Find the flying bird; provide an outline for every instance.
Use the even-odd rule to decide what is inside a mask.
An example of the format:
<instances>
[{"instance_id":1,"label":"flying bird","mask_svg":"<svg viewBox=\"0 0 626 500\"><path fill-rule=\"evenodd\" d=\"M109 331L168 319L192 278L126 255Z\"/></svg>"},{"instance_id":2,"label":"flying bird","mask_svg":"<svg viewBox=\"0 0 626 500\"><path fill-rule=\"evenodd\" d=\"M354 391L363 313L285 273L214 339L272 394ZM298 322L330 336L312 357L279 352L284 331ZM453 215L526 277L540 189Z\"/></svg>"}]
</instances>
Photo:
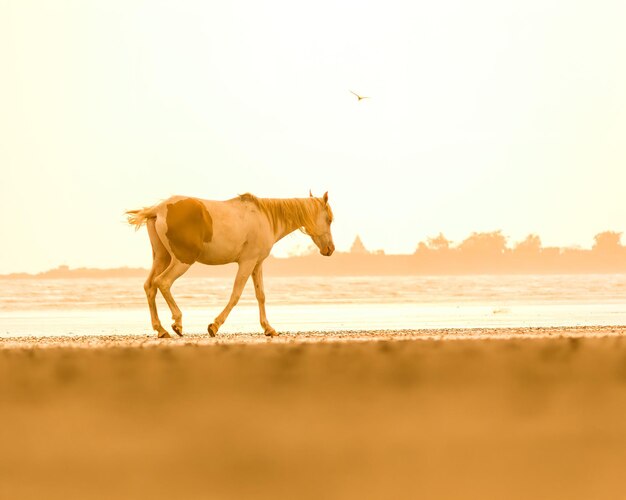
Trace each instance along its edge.
<instances>
[{"instance_id":1,"label":"flying bird","mask_svg":"<svg viewBox=\"0 0 626 500\"><path fill-rule=\"evenodd\" d=\"M358 94L351 90L348 91L358 98L358 102L362 101L360 100L371 98L368 96L362 96Z\"/></svg>"}]
</instances>

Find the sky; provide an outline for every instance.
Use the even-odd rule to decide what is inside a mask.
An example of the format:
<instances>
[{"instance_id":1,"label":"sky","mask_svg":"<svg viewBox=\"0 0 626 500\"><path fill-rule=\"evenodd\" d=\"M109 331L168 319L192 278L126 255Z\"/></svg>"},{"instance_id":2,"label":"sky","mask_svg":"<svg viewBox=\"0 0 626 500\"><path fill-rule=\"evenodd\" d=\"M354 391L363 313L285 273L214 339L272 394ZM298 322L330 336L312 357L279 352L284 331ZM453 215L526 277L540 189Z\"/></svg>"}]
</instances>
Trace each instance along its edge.
<instances>
[{"instance_id":1,"label":"sky","mask_svg":"<svg viewBox=\"0 0 626 500\"><path fill-rule=\"evenodd\" d=\"M475 231L502 230L512 244L535 232L546 245L591 247L594 235L605 230L626 231L626 202L623 197L626 174L626 1L574 2L570 0L455 0L394 2L338 1L299 2L287 1L64 1L0 0L0 263L0 273L40 271L63 264L78 267L150 266L151 254L145 229L137 234L125 223L124 210L151 205L174 194L225 200L245 191L268 197L301 197L328 191L335 218L333 233L338 250L347 250L358 233L368 249L411 254L419 241L442 232L456 244ZM299 251L310 243L298 232L275 246L276 256ZM359 103L349 90L372 97Z\"/></svg>"}]
</instances>

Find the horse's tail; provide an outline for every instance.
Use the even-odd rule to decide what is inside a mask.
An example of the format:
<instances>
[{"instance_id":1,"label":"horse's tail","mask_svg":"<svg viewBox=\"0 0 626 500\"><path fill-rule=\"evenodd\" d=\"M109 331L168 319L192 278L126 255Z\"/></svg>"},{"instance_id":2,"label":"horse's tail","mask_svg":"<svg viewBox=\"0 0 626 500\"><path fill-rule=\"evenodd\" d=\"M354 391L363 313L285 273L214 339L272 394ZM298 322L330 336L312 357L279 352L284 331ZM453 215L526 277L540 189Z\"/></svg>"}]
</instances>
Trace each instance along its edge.
<instances>
[{"instance_id":1,"label":"horse's tail","mask_svg":"<svg viewBox=\"0 0 626 500\"><path fill-rule=\"evenodd\" d=\"M135 229L138 230L142 225L146 223L148 219L155 218L157 210L155 206L151 207L146 207L142 209L126 211L127 219L128 223L135 226Z\"/></svg>"}]
</instances>

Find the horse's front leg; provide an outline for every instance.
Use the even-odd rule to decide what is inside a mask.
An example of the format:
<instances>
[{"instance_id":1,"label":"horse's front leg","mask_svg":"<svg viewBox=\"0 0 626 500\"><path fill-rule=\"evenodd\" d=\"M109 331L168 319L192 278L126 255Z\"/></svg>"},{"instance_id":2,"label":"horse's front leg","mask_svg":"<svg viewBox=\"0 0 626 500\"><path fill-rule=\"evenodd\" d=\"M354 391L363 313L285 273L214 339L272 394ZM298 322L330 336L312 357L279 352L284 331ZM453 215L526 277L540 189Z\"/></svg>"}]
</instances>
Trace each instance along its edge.
<instances>
[{"instance_id":1,"label":"horse's front leg","mask_svg":"<svg viewBox=\"0 0 626 500\"><path fill-rule=\"evenodd\" d=\"M233 308L237 303L242 293L246 283L256 264L257 260L251 260L249 261L244 261L239 263L238 271L235 280L229 302L222 312L215 318L214 322L208 326L208 332L213 338L220 327L225 321Z\"/></svg>"},{"instance_id":2,"label":"horse's front leg","mask_svg":"<svg viewBox=\"0 0 626 500\"><path fill-rule=\"evenodd\" d=\"M256 297L259 305L260 322L266 336L275 336L279 334L275 330L269 323L266 316L265 303L265 297L263 279L262 262L259 262L254 269L252 274L255 290Z\"/></svg>"}]
</instances>

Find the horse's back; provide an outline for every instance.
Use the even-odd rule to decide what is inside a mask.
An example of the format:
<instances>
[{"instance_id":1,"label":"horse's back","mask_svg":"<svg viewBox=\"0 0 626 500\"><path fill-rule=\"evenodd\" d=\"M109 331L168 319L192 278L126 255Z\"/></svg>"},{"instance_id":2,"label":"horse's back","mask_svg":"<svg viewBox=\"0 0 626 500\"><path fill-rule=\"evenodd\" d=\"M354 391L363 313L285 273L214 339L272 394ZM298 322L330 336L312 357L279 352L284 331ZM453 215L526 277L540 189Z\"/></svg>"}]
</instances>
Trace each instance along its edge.
<instances>
[{"instance_id":1,"label":"horse's back","mask_svg":"<svg viewBox=\"0 0 626 500\"><path fill-rule=\"evenodd\" d=\"M175 257L183 263L191 264L197 261L207 264L221 264L236 262L248 242L259 240L256 233L265 233L270 229L255 206L236 198L224 201L209 200L183 196L172 196L158 205L156 212L156 229Z\"/></svg>"}]
</instances>

